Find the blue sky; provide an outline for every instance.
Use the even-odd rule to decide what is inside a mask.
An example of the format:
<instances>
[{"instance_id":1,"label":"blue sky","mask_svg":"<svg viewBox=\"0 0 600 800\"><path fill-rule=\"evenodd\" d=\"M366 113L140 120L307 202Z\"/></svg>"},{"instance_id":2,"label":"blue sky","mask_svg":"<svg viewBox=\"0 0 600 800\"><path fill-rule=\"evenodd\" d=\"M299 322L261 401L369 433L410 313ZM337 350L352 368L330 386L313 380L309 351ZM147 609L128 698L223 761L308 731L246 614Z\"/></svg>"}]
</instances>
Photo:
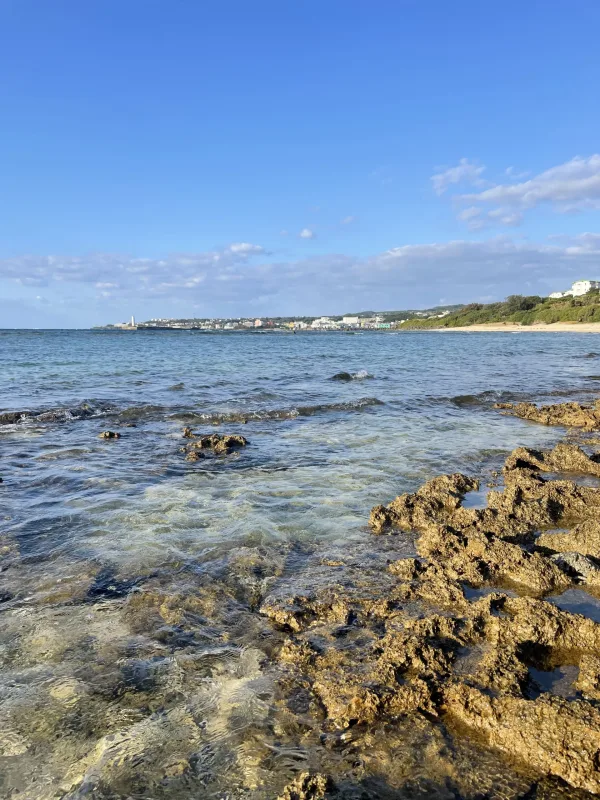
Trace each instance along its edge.
<instances>
[{"instance_id":1,"label":"blue sky","mask_svg":"<svg viewBox=\"0 0 600 800\"><path fill-rule=\"evenodd\" d=\"M80 327L129 317L306 314L429 306L442 302L499 299L512 292L547 293L581 277L600 277L600 65L597 36L600 25L600 4L595 0L504 0L500 3L467 0L220 0L216 3L179 0L0 0L1 123L0 240L0 326Z\"/></svg>"}]
</instances>

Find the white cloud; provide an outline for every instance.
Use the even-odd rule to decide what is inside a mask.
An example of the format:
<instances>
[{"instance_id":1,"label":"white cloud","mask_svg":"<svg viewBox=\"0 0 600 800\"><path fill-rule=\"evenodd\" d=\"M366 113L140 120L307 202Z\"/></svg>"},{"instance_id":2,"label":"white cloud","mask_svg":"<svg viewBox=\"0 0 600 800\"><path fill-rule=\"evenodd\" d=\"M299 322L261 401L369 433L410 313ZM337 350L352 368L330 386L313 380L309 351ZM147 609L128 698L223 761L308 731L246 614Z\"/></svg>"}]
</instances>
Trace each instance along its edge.
<instances>
[{"instance_id":1,"label":"white cloud","mask_svg":"<svg viewBox=\"0 0 600 800\"><path fill-rule=\"evenodd\" d=\"M352 215L351 215L344 217L340 222L341 225L350 225L356 221L356 217Z\"/></svg>"},{"instance_id":2,"label":"white cloud","mask_svg":"<svg viewBox=\"0 0 600 800\"><path fill-rule=\"evenodd\" d=\"M527 170L522 171L518 171L514 166L510 166L505 170L505 174L509 177L514 180L520 180L526 177L531 173Z\"/></svg>"},{"instance_id":3,"label":"white cloud","mask_svg":"<svg viewBox=\"0 0 600 800\"><path fill-rule=\"evenodd\" d=\"M463 202L490 204L524 210L531 209L543 204L549 204L557 211L561 213L586 209L600 209L600 154L595 154L588 157L576 157L560 165L551 168L526 181L515 183L500 184L477 193L464 194L459 197Z\"/></svg>"},{"instance_id":4,"label":"white cloud","mask_svg":"<svg viewBox=\"0 0 600 800\"><path fill-rule=\"evenodd\" d=\"M485 170L485 166L476 164L463 157L457 165L434 174L431 178L433 188L437 195L442 195L451 185L460 184L466 184L478 186L484 185L484 180L480 177Z\"/></svg>"},{"instance_id":5,"label":"white cloud","mask_svg":"<svg viewBox=\"0 0 600 800\"><path fill-rule=\"evenodd\" d=\"M256 254L263 253L264 249L260 246L249 243L234 243L229 246L229 250L233 253L246 254Z\"/></svg>"},{"instance_id":6,"label":"white cloud","mask_svg":"<svg viewBox=\"0 0 600 800\"><path fill-rule=\"evenodd\" d=\"M487 217L490 220L499 222L507 226L515 226L520 225L523 219L523 215L517 211L511 211L503 208L499 208L488 212Z\"/></svg>"},{"instance_id":7,"label":"white cloud","mask_svg":"<svg viewBox=\"0 0 600 800\"><path fill-rule=\"evenodd\" d=\"M176 254L153 260L99 253L84 257L30 256L0 260L0 278L21 286L23 297L42 296L31 286L46 285L53 304L66 297L78 297L76 304L84 308L97 296L114 304L115 300L138 307L150 302L156 316L175 303L183 316L196 306L209 316L220 314L235 315L247 313L250 304L260 304L265 313L322 313L341 311L358 303L365 308L400 308L421 303L432 306L442 296L455 303L486 295L497 299L511 293L545 293L566 286L579 277L600 278L600 233L589 233L538 243L499 237L478 242L462 240L445 242L403 245L364 259L340 254L325 254L299 260L275 263L260 258L258 253L224 249L195 254ZM119 284L118 291L99 287L95 284Z\"/></svg>"},{"instance_id":8,"label":"white cloud","mask_svg":"<svg viewBox=\"0 0 600 800\"><path fill-rule=\"evenodd\" d=\"M458 219L466 223L468 228L473 231L479 230L485 227L486 223L485 219L482 218L482 210L476 207L472 206L465 209L458 214Z\"/></svg>"},{"instance_id":9,"label":"white cloud","mask_svg":"<svg viewBox=\"0 0 600 800\"><path fill-rule=\"evenodd\" d=\"M308 228L304 228L299 232L299 237L305 239L312 239L316 238L316 236L315 232Z\"/></svg>"},{"instance_id":10,"label":"white cloud","mask_svg":"<svg viewBox=\"0 0 600 800\"><path fill-rule=\"evenodd\" d=\"M283 229L280 231L280 235L283 236L287 236L289 232L285 229Z\"/></svg>"}]
</instances>

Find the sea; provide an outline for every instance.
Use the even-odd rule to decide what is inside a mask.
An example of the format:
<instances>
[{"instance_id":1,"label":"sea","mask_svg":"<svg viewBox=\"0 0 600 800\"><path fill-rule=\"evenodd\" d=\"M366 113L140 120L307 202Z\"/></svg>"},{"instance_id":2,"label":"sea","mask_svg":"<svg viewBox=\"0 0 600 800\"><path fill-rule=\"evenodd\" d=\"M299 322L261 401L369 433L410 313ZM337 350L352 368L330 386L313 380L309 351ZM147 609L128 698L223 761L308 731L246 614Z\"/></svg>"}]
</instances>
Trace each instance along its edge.
<instances>
[{"instance_id":1,"label":"sea","mask_svg":"<svg viewBox=\"0 0 600 800\"><path fill-rule=\"evenodd\" d=\"M274 660L278 635L260 609L267 594L311 577L314 564L353 551L359 559L390 558L411 548L401 537L373 537L367 525L370 509L440 474L460 471L481 478L483 488L513 447L551 447L565 432L510 417L493 407L497 402L594 400L600 382L600 341L594 334L455 332L246 332L62 330L0 330L0 525L0 796L14 799L79 798L274 798L299 770L320 767L331 755L328 745L277 725L282 698ZM199 433L242 433L249 445L225 456L186 461L184 425ZM119 439L98 438L106 430L120 433ZM401 796L373 790L369 797ZM17 418L1 416L13 410L25 414ZM483 491L470 502L485 502Z\"/></svg>"}]
</instances>

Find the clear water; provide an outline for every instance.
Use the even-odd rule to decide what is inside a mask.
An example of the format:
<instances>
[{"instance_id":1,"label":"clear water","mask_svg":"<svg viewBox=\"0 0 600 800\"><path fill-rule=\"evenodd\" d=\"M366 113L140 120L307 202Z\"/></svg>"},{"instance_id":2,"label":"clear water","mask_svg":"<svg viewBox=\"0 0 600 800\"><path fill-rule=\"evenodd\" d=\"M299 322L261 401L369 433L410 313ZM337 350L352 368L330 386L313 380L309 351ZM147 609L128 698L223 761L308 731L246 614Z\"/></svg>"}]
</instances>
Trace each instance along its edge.
<instances>
[{"instance_id":1,"label":"clear water","mask_svg":"<svg viewBox=\"0 0 600 800\"><path fill-rule=\"evenodd\" d=\"M43 418L0 427L0 755L4 756L0 792L12 798L99 797L274 797L290 775L321 758L293 731L283 735L273 721L278 705L276 674L268 661L279 636L256 610L264 594L296 579L328 580L315 565L350 554L360 563L384 561L404 544L370 536L365 526L371 508L441 472L463 471L487 478L514 446L551 446L563 431L519 421L492 409L493 402L528 399L549 402L594 396L594 335L457 333L345 334L207 334L188 332L0 331L0 410L63 411L56 421ZM184 423L199 431L243 433L251 444L231 457L188 463L180 451ZM89 418L73 419L83 401L95 410ZM105 429L120 431L120 440L102 441L97 435ZM358 376L348 383L329 379L341 370ZM143 590L155 599L139 605Z\"/></svg>"}]
</instances>

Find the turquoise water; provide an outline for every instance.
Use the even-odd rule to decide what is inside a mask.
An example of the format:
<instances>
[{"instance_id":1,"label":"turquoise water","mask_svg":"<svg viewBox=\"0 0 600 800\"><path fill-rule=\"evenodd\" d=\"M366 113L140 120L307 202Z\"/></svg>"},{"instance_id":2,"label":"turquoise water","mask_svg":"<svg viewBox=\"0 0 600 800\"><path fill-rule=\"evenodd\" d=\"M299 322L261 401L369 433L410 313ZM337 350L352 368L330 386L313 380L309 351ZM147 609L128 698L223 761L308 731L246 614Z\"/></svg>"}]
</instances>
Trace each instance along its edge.
<instances>
[{"instance_id":1,"label":"turquoise water","mask_svg":"<svg viewBox=\"0 0 600 800\"><path fill-rule=\"evenodd\" d=\"M310 571L315 558L354 548L361 558L392 558L403 542L369 538L366 526L370 508L442 472L462 471L487 478L514 446L551 446L563 432L507 417L492 408L493 402L516 400L554 401L595 396L600 368L595 335L522 333L207 334L192 332L0 331L0 411L28 411L26 419L0 426L0 503L2 571L0 575L0 753L4 758L0 789L10 798L101 797L273 797L306 755L296 742L265 772L255 765L260 748L271 748L276 689L268 657L278 638L256 609L265 593ZM184 423L201 432L243 433L249 446L226 458L187 463L181 450ZM97 435L107 429L120 432L120 440L102 441ZM349 381L330 380L342 370L355 376ZM140 607L141 594L155 599Z\"/></svg>"}]
</instances>

